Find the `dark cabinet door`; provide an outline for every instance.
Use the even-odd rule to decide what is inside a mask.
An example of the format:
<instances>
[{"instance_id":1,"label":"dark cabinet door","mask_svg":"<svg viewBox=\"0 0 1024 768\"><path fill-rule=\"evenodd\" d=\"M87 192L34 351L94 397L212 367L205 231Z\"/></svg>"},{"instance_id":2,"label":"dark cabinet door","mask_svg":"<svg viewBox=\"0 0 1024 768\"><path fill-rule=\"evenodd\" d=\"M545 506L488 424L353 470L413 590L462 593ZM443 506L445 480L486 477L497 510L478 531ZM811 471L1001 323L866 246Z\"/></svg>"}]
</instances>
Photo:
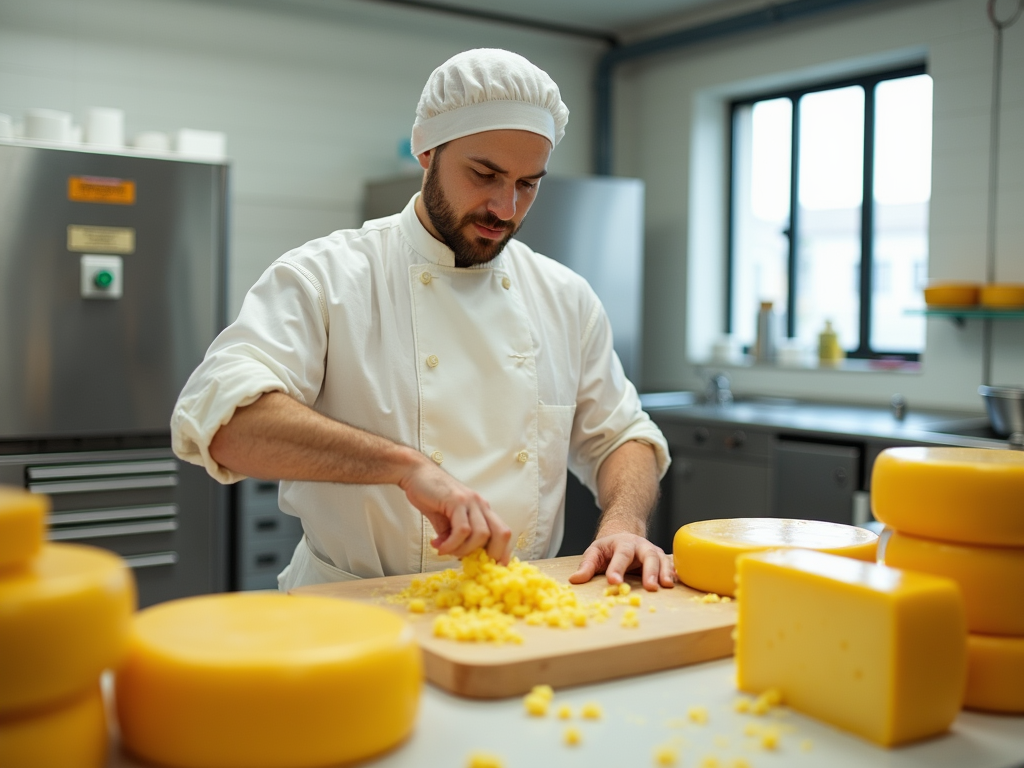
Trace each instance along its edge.
<instances>
[{"instance_id":1,"label":"dark cabinet door","mask_svg":"<svg viewBox=\"0 0 1024 768\"><path fill-rule=\"evenodd\" d=\"M775 455L774 500L773 514L777 517L820 520L848 524L853 523L853 498L860 485L861 449L857 447L786 440L780 440L776 445Z\"/></svg>"},{"instance_id":2,"label":"dark cabinet door","mask_svg":"<svg viewBox=\"0 0 1024 768\"><path fill-rule=\"evenodd\" d=\"M698 520L743 517L764 517L769 515L770 469L765 465L683 455L676 456L670 470L672 474L671 503L673 532L683 525Z\"/></svg>"}]
</instances>

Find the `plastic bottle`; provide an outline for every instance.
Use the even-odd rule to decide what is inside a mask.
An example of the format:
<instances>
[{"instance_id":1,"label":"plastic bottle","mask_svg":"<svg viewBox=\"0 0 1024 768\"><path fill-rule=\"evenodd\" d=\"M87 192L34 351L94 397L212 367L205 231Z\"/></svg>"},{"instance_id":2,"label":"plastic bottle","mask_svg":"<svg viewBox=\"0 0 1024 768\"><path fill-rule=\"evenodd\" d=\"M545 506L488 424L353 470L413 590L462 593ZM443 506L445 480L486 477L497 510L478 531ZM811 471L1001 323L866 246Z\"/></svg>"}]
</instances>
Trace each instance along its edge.
<instances>
[{"instance_id":1,"label":"plastic bottle","mask_svg":"<svg viewBox=\"0 0 1024 768\"><path fill-rule=\"evenodd\" d=\"M836 365L845 357L845 353L840 345L836 331L833 328L831 321L826 320L824 328L819 335L818 353L820 365Z\"/></svg>"},{"instance_id":2,"label":"plastic bottle","mask_svg":"<svg viewBox=\"0 0 1024 768\"><path fill-rule=\"evenodd\" d=\"M775 321L772 302L761 302L757 318L757 328L754 358L757 363L771 363L775 361L776 355L775 330Z\"/></svg>"}]
</instances>

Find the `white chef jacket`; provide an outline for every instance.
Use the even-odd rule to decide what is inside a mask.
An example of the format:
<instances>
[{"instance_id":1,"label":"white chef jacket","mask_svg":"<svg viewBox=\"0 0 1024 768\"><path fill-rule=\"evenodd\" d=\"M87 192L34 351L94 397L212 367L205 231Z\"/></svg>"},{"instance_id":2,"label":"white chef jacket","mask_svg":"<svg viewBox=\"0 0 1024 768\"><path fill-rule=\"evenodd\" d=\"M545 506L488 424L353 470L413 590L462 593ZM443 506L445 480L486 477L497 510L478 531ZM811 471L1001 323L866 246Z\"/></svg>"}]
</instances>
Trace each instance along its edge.
<instances>
[{"instance_id":1,"label":"white chef jacket","mask_svg":"<svg viewBox=\"0 0 1024 768\"><path fill-rule=\"evenodd\" d=\"M268 391L282 391L326 416L419 449L483 496L512 529L515 554L524 560L555 556L563 539L566 466L596 495L596 476L604 459L623 443L636 439L654 447L661 476L669 465L667 442L646 414L613 349L611 327L599 299L581 276L513 239L491 263L456 269L453 252L425 229L414 212L415 196L401 213L312 241L275 260L246 296L237 319L216 338L179 397L171 421L174 452L183 460L202 465L220 482L237 482L242 476L217 464L208 451L214 434L235 412ZM397 486L282 481L279 500L283 512L301 517L305 538L280 580L283 589L307 583L435 570L451 565L428 545L436 532Z\"/></svg>"}]
</instances>

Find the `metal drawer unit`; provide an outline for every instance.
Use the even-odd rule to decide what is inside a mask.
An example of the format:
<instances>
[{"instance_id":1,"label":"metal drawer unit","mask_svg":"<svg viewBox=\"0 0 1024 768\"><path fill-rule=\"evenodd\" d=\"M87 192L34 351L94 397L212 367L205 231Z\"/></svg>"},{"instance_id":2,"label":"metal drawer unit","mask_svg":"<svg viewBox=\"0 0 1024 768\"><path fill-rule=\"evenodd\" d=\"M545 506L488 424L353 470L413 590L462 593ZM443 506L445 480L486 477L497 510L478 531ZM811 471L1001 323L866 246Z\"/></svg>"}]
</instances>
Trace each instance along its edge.
<instances>
[{"instance_id":1,"label":"metal drawer unit","mask_svg":"<svg viewBox=\"0 0 1024 768\"><path fill-rule=\"evenodd\" d=\"M139 592L139 605L145 606L173 598L222 590L226 586L223 522L214 511L224 505L212 496L224 491L211 484L204 470L178 461L169 449L143 449L139 450L10 455L0 457L0 483L21 486L50 498L51 506L47 535L49 541L80 543L104 548L121 555L133 570Z\"/></svg>"},{"instance_id":2,"label":"metal drawer unit","mask_svg":"<svg viewBox=\"0 0 1024 768\"><path fill-rule=\"evenodd\" d=\"M236 583L239 590L277 589L277 576L290 561L295 547L304 534L299 518L281 512L278 506L278 483L245 478L237 485L237 516Z\"/></svg>"}]
</instances>

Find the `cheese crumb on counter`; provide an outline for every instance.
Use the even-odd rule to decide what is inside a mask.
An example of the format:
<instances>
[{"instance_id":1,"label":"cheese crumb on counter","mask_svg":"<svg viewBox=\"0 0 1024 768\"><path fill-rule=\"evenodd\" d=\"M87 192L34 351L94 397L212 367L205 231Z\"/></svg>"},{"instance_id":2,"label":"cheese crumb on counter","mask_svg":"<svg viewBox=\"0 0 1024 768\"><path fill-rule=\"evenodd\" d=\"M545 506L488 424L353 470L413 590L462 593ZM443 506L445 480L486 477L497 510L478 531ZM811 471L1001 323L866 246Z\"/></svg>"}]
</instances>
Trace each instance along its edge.
<instances>
[{"instance_id":1,"label":"cheese crumb on counter","mask_svg":"<svg viewBox=\"0 0 1024 768\"><path fill-rule=\"evenodd\" d=\"M688 710L687 714L690 721L702 725L706 724L708 721L708 711L706 707L702 706L691 706Z\"/></svg>"},{"instance_id":2,"label":"cheese crumb on counter","mask_svg":"<svg viewBox=\"0 0 1024 768\"><path fill-rule=\"evenodd\" d=\"M624 613L621 622L621 626L629 628L634 628L639 627L639 621L635 609L629 608Z\"/></svg>"},{"instance_id":3,"label":"cheese crumb on counter","mask_svg":"<svg viewBox=\"0 0 1024 768\"><path fill-rule=\"evenodd\" d=\"M587 702L582 707L580 713L583 718L592 720L601 719L603 715L603 711L600 705L594 702Z\"/></svg>"},{"instance_id":4,"label":"cheese crumb on counter","mask_svg":"<svg viewBox=\"0 0 1024 768\"><path fill-rule=\"evenodd\" d=\"M567 746L576 746L581 742L582 738L581 733L578 728L572 727L568 727L564 732L564 741Z\"/></svg>"},{"instance_id":5,"label":"cheese crumb on counter","mask_svg":"<svg viewBox=\"0 0 1024 768\"><path fill-rule=\"evenodd\" d=\"M571 719L572 715L572 710L570 706L562 704L558 709L557 714L558 718L565 720Z\"/></svg>"},{"instance_id":6,"label":"cheese crumb on counter","mask_svg":"<svg viewBox=\"0 0 1024 768\"><path fill-rule=\"evenodd\" d=\"M663 745L655 748L653 757L655 765L662 766L673 766L677 764L679 755L678 749L670 745Z\"/></svg>"},{"instance_id":7,"label":"cheese crumb on counter","mask_svg":"<svg viewBox=\"0 0 1024 768\"><path fill-rule=\"evenodd\" d=\"M527 714L537 717L541 717L546 716L550 703L550 699L535 693L530 693L525 696L523 700L524 708Z\"/></svg>"},{"instance_id":8,"label":"cheese crumb on counter","mask_svg":"<svg viewBox=\"0 0 1024 768\"><path fill-rule=\"evenodd\" d=\"M720 768L721 764L718 758L714 756L707 756L702 759L700 764L700 768Z\"/></svg>"},{"instance_id":9,"label":"cheese crumb on counter","mask_svg":"<svg viewBox=\"0 0 1024 768\"><path fill-rule=\"evenodd\" d=\"M514 626L520 618L528 625L564 629L587 626L590 621L604 621L611 607L599 600L583 601L572 588L543 573L536 567L513 558L508 566L499 565L481 549L463 558L460 570L453 569L414 578L409 587L388 598L389 602L406 605L411 612L420 613L430 610L447 610L435 618L433 630L436 637L471 642L522 643L523 637ZM626 583L614 588L617 601L630 590Z\"/></svg>"},{"instance_id":10,"label":"cheese crumb on counter","mask_svg":"<svg viewBox=\"0 0 1024 768\"><path fill-rule=\"evenodd\" d=\"M470 755L467 764L467 768L504 768L504 761L498 756L490 753L478 752Z\"/></svg>"},{"instance_id":11,"label":"cheese crumb on counter","mask_svg":"<svg viewBox=\"0 0 1024 768\"><path fill-rule=\"evenodd\" d=\"M534 685L531 691L531 693L546 699L550 702L554 696L554 691L551 685L544 684Z\"/></svg>"}]
</instances>

